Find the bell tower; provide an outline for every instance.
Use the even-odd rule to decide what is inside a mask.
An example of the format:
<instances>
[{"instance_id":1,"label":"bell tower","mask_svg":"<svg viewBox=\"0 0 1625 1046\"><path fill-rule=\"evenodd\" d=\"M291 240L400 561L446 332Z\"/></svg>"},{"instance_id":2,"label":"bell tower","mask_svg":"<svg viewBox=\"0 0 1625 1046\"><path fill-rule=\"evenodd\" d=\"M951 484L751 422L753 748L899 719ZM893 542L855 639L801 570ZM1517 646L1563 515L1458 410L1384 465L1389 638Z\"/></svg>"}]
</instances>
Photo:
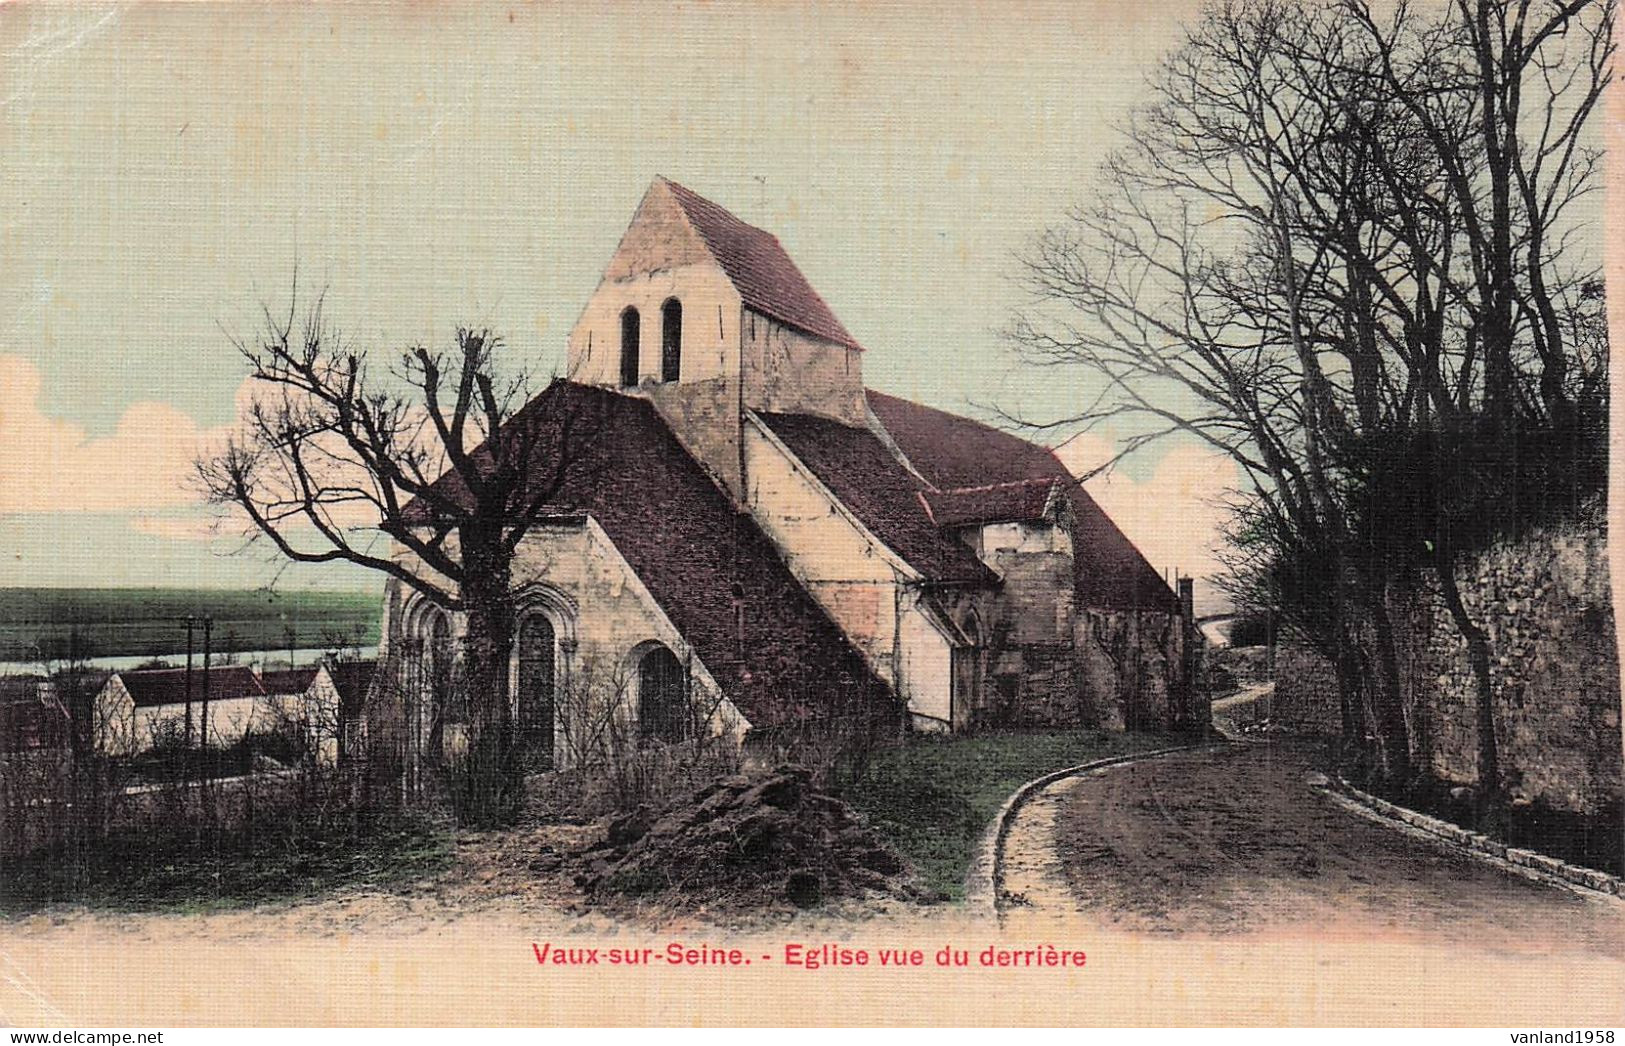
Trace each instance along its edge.
<instances>
[{"instance_id":1,"label":"bell tower","mask_svg":"<svg viewBox=\"0 0 1625 1046\"><path fill-rule=\"evenodd\" d=\"M746 223L718 205L665 178L657 177L648 189L569 339L569 378L574 381L613 388L651 400L689 450L738 503L742 499L741 426L745 410L816 414L859 428L867 422L861 370L862 350L771 234Z\"/></svg>"}]
</instances>

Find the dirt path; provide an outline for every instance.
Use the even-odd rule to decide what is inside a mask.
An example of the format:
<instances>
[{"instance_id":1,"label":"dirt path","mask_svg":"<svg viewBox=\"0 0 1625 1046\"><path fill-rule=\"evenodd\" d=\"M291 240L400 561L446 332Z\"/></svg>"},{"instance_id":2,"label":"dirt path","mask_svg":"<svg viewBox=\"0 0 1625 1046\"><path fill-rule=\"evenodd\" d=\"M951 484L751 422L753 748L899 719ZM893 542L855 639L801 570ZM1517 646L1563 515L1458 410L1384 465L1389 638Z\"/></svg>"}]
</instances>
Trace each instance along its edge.
<instances>
[{"instance_id":1,"label":"dirt path","mask_svg":"<svg viewBox=\"0 0 1625 1046\"><path fill-rule=\"evenodd\" d=\"M1226 935L1307 931L1471 945L1517 954L1577 953L1617 960L1625 956L1625 906L1527 880L1354 816L1334 806L1305 783L1317 753L1302 745L1274 743L1205 750L1131 764L1079 779L1047 802L1031 804L1013 828L1006 891L1029 898L1030 910L1087 914L1098 926L1132 932ZM1032 856L1048 842L1048 858Z\"/></svg>"}]
</instances>

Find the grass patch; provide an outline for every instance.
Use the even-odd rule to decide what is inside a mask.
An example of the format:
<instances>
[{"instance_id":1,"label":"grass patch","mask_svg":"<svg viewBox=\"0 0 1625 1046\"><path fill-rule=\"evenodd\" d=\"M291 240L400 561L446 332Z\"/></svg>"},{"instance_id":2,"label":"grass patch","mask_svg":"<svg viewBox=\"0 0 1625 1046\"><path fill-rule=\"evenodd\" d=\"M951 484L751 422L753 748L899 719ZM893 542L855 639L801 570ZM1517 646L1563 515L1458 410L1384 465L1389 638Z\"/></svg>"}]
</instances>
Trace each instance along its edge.
<instances>
[{"instance_id":1,"label":"grass patch","mask_svg":"<svg viewBox=\"0 0 1625 1046\"><path fill-rule=\"evenodd\" d=\"M120 911L190 913L223 910L304 899L341 888L388 889L442 873L452 865L454 846L448 828L418 819L390 818L352 829L337 828L290 837L240 830L216 834L122 833L109 838L78 860L61 852L40 852L13 863L0 882L0 913L16 916L62 902Z\"/></svg>"},{"instance_id":2,"label":"grass patch","mask_svg":"<svg viewBox=\"0 0 1625 1046\"><path fill-rule=\"evenodd\" d=\"M1177 744L1166 735L1117 733L1079 729L988 733L965 737L920 737L903 746L877 753L867 777L847 789L843 797L869 820L914 867L923 887L937 891L955 903L963 899L965 875L977 841L1006 798L1025 782L1046 773L1098 759Z\"/></svg>"}]
</instances>

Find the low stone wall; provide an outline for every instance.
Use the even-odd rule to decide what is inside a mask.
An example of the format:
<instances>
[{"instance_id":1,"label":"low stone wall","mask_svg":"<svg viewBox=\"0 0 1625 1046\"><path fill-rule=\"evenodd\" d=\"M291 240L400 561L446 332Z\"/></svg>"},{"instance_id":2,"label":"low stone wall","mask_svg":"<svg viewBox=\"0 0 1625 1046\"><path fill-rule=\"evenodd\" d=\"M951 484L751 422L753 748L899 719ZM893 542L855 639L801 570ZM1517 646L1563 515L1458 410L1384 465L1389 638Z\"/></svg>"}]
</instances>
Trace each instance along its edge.
<instances>
[{"instance_id":1,"label":"low stone wall","mask_svg":"<svg viewBox=\"0 0 1625 1046\"><path fill-rule=\"evenodd\" d=\"M1621 751L1621 698L1605 534L1599 523L1582 521L1533 531L1520 540L1504 542L1462 564L1456 575L1465 606L1490 640L1500 765L1504 782L1513 799L1589 817L1619 809L1625 789ZM1418 571L1392 605L1414 764L1449 784L1476 785L1478 753L1476 690L1465 645L1432 574ZM1278 651L1273 718L1289 728L1335 735L1341 728L1335 673L1326 660L1300 647L1284 645Z\"/></svg>"}]
</instances>

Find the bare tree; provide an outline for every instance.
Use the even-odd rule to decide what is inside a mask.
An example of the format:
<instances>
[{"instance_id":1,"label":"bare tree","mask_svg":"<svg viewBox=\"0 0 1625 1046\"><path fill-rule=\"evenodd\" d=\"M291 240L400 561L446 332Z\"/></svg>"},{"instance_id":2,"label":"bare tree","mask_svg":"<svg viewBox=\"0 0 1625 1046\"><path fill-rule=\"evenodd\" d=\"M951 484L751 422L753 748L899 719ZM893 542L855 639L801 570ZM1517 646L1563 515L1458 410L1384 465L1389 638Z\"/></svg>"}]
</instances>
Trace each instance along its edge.
<instances>
[{"instance_id":1,"label":"bare tree","mask_svg":"<svg viewBox=\"0 0 1625 1046\"><path fill-rule=\"evenodd\" d=\"M255 533L293 562L356 564L396 580L466 619L461 670L472 698L469 747L457 767L454 792L460 810L474 822L498 822L514 816L521 796L507 673L516 629L510 579L517 547L582 466L588 426L558 382L533 397L524 374L505 379L499 375L500 340L486 330L459 329L449 350L410 346L383 366L326 322L320 298L303 315L293 301L283 314L264 309L264 327L256 337L234 341L260 391L241 431L220 452L197 462L198 475L213 502L243 512ZM380 535L392 544L385 551L375 548Z\"/></svg>"},{"instance_id":2,"label":"bare tree","mask_svg":"<svg viewBox=\"0 0 1625 1046\"><path fill-rule=\"evenodd\" d=\"M1483 459L1482 451L1598 413L1605 371L1576 339L1599 265L1572 208L1594 186L1597 152L1588 145L1586 123L1611 75L1613 5L1602 1L1464 0L1425 15L1403 3L1380 19L1363 0L1240 0L1212 7L1155 75L1153 99L1128 128L1128 146L1105 167L1102 198L1049 231L1025 260L1034 302L1011 331L1029 362L1090 371L1094 389L1076 412L1043 422L1079 427L1127 417L1141 423L1124 454L1173 432L1200 439L1240 463L1251 487L1238 529L1252 543L1239 553L1254 595L1280 600L1284 585L1310 586L1300 620L1337 668L1347 735L1366 738L1379 774L1400 781L1409 774L1409 743L1387 590L1401 562L1423 562L1436 573L1478 677L1483 792L1498 788L1488 641L1455 591L1454 562L1471 537L1460 491L1478 473L1508 472L1511 462ZM1396 462L1415 475L1402 518L1372 493L1391 488Z\"/></svg>"}]
</instances>

